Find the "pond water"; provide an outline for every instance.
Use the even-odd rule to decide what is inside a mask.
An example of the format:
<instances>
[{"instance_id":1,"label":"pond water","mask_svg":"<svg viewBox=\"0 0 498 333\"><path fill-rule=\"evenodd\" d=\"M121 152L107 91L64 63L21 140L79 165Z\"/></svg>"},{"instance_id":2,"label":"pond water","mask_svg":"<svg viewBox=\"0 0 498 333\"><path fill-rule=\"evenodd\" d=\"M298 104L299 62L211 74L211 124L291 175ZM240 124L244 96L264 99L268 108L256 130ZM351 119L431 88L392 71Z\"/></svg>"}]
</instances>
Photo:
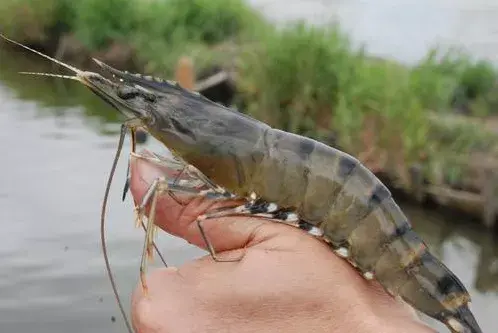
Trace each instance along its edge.
<instances>
[{"instance_id":1,"label":"pond water","mask_svg":"<svg viewBox=\"0 0 498 333\"><path fill-rule=\"evenodd\" d=\"M7 51L0 43L0 148L3 154L0 176L0 222L3 228L0 238L0 331L17 333L80 332L122 332L124 327L118 312L104 268L99 239L99 222L101 199L117 141L119 127L117 113L76 83L17 75L18 71L51 71L51 66L22 51ZM483 43L490 47L476 48L476 56L494 56L498 43L492 40L492 9L491 2L474 2L473 6L459 2L421 0L408 2L368 1L272 1L252 0L255 5L266 5L265 12L277 20L302 17L318 23L335 16L340 18L358 41L367 41L372 50L408 61L421 57L436 34L448 41L460 36L463 42L471 43L474 35L476 45ZM495 315L498 311L498 246L489 233L473 225L447 218L436 213L405 206L407 215L434 251L462 280L473 296L473 309L485 332L494 331ZM111 194L108 213L109 218L108 235L111 260L125 304L129 302L127 296L137 283L143 233L134 228L131 199L122 203L120 199L126 168L124 159L119 164ZM163 235L159 239L159 244L171 264L176 265L205 253L181 240ZM144 146L161 152L161 146L150 139Z\"/></svg>"}]
</instances>

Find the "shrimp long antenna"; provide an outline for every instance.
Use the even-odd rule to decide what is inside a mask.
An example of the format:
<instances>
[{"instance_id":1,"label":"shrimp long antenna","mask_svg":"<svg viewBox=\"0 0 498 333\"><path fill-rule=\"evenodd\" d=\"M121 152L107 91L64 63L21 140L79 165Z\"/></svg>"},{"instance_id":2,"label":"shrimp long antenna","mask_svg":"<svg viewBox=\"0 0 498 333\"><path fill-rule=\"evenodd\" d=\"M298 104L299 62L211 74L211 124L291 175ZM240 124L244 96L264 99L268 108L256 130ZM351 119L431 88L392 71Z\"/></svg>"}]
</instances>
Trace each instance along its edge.
<instances>
[{"instance_id":1,"label":"shrimp long antenna","mask_svg":"<svg viewBox=\"0 0 498 333\"><path fill-rule=\"evenodd\" d=\"M33 72L19 72L19 74L27 75L42 76L59 78L80 81L80 79L76 76L63 75L51 73Z\"/></svg>"},{"instance_id":2,"label":"shrimp long antenna","mask_svg":"<svg viewBox=\"0 0 498 333\"><path fill-rule=\"evenodd\" d=\"M119 295L115 281L112 273L108 256L105 238L105 216L110 189L113 178L117 165L123 146L127 128L126 124L122 124L120 134L118 145L111 169L107 182L103 201L102 205L101 216L101 224L100 229L101 239L101 243L104 259L107 271L112 287L114 295L128 331L130 333L134 332L130 324Z\"/></svg>"},{"instance_id":3,"label":"shrimp long antenna","mask_svg":"<svg viewBox=\"0 0 498 333\"><path fill-rule=\"evenodd\" d=\"M43 57L74 72L76 74L80 74L84 72L70 65L58 60L40 52L20 43L13 40L9 38L2 34L0 34L0 37L12 43L30 51Z\"/></svg>"}]
</instances>

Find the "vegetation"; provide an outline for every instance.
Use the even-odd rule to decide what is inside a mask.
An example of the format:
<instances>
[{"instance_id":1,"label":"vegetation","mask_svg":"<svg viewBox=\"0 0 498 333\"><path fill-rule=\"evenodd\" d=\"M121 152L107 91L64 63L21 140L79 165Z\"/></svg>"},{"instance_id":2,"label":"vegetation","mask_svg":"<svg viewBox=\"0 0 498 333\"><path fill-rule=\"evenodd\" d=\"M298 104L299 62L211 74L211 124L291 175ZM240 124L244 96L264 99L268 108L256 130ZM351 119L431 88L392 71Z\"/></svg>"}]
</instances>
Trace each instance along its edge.
<instances>
[{"instance_id":1,"label":"vegetation","mask_svg":"<svg viewBox=\"0 0 498 333\"><path fill-rule=\"evenodd\" d=\"M4 0L0 2L0 28L5 34L24 41L37 41L44 42L47 38L47 33L48 28L55 26L58 19L57 10L60 0L54 0L40 1L34 0Z\"/></svg>"},{"instance_id":2,"label":"vegetation","mask_svg":"<svg viewBox=\"0 0 498 333\"><path fill-rule=\"evenodd\" d=\"M127 43L137 51L137 55L149 71L160 72L164 75L169 75L178 57L183 54L193 54L195 59L202 63L215 61L215 55L210 56L209 47L228 40L238 41L242 38L252 36L269 26L260 15L241 0L106 0L84 0L80 1L62 0L5 0L0 3L0 30L19 41L42 44L50 37L58 38L63 33L71 33L91 51L103 49L114 41Z\"/></svg>"},{"instance_id":3,"label":"vegetation","mask_svg":"<svg viewBox=\"0 0 498 333\"><path fill-rule=\"evenodd\" d=\"M482 150L484 142L488 142L487 150L498 146L498 136L489 134L485 136L468 124L446 126L447 118L442 116L452 112L457 94L466 104L494 93L495 69L485 62L473 62L467 57L450 51L440 57L436 49L412 69L395 63L370 57L361 50L354 50L345 34L336 26L316 28L299 23L267 34L261 41L262 45L257 51L243 54L242 60L240 89L248 103L247 112L273 125L289 131L302 133L326 140L332 130L340 147L358 156L368 151L376 152L376 158L384 161L374 161L374 165L382 162L384 170L389 165L396 165L397 169L390 171L406 183L409 165L420 161L449 159L451 155L465 156L477 149ZM475 115L482 115L497 111L485 102L479 112L469 111Z\"/></svg>"},{"instance_id":4,"label":"vegetation","mask_svg":"<svg viewBox=\"0 0 498 333\"><path fill-rule=\"evenodd\" d=\"M497 69L487 62L472 60L468 55L452 50L432 50L422 61L410 68L385 60L372 58L360 49L353 48L348 38L338 26L312 27L302 23L296 23L281 29L272 26L242 0L80 0L3 0L0 4L0 29L18 40L40 42L70 32L91 51L104 48L114 41L128 42L136 51L145 71L169 77L179 56L187 54L193 58L197 68L206 68L233 56L215 47L227 41L236 45L252 45L237 55L240 77L238 98L246 105L244 111L279 128L327 140L331 139L331 132L340 147L358 156L369 152L385 165L397 165L395 172L401 179L405 178L410 164L420 161L439 161L447 157L444 152L464 156L478 149L496 150L498 140L496 136L477 130L469 124L446 127L447 114L458 112L477 117L483 117L498 113Z\"/></svg>"}]
</instances>

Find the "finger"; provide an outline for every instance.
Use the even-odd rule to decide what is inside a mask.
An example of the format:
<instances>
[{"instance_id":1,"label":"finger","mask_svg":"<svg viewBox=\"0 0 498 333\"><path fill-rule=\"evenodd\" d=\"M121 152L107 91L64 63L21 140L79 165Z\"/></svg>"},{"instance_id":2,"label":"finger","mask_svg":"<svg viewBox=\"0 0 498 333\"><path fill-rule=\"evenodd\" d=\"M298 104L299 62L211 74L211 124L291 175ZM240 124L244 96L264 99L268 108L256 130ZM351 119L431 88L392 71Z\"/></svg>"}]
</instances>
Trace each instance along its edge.
<instances>
[{"instance_id":1,"label":"finger","mask_svg":"<svg viewBox=\"0 0 498 333\"><path fill-rule=\"evenodd\" d=\"M154 223L167 232L183 238L189 242L203 248L207 247L200 233L196 220L198 216L223 206L235 206L243 202L230 201L218 202L200 197L191 197L175 193L175 197L181 198L182 203L178 201L167 192L159 196ZM203 227L210 241L218 252L243 248L250 244L255 244L261 240L268 239L268 235L276 235L281 232L295 232L294 228L272 223L263 219L244 217L227 217L223 218L211 219L203 221ZM165 169L145 159L131 157L130 162L130 189L136 204L140 202L154 180L165 175Z\"/></svg>"}]
</instances>

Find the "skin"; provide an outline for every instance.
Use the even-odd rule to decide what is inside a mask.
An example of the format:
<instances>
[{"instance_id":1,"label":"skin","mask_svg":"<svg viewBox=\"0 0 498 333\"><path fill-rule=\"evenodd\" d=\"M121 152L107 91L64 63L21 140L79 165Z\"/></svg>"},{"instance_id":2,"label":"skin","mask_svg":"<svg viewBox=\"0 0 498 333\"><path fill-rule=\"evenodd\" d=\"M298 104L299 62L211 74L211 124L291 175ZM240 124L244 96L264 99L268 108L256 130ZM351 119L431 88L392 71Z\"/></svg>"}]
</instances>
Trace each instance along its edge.
<instances>
[{"instance_id":1,"label":"skin","mask_svg":"<svg viewBox=\"0 0 498 333\"><path fill-rule=\"evenodd\" d=\"M222 259L235 259L242 256L242 260L237 262L214 262L209 255L186 263L179 267L155 270L147 274L148 295L144 295L141 285L137 286L132 298L132 319L135 330L141 333L234 332L284 332L288 333L319 332L385 333L406 332L428 333L435 332L419 321L411 308L388 295L377 282L364 280L349 264L332 253L325 244L296 228L255 218L241 217L227 217L204 221L206 233ZM195 222L196 217L222 205L202 198L182 198L184 205L179 204L165 193L159 200L156 223L163 230L202 248L206 248ZM142 159L131 159L131 191L136 203L140 201L150 183L162 174L159 168Z\"/></svg>"}]
</instances>

